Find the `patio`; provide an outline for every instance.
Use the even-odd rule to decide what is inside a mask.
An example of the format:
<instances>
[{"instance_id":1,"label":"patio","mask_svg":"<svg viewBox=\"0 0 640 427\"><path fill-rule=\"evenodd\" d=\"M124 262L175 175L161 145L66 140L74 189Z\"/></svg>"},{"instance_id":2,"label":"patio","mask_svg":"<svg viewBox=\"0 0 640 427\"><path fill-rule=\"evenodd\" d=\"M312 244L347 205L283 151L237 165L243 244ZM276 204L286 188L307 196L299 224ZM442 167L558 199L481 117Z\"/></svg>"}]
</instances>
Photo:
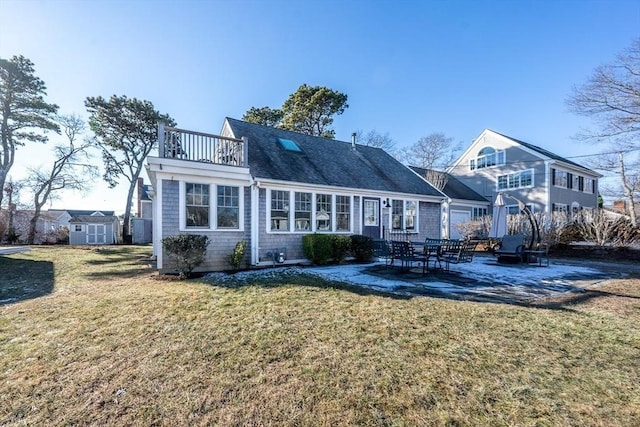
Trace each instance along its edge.
<instances>
[{"instance_id":1,"label":"patio","mask_svg":"<svg viewBox=\"0 0 640 427\"><path fill-rule=\"evenodd\" d=\"M547 267L520 264L506 265L497 263L495 257L479 255L475 257L471 263L458 264L448 272L433 272L423 275L421 267L405 272L398 268L385 266L384 262L365 264L348 264L317 267L289 267L242 272L232 275L221 273L212 273L207 277L217 283L248 283L262 276L272 277L282 274L312 274L327 280L360 286L380 292L407 297L432 296L475 301L520 304L529 304L538 300L552 298L572 293L582 293L607 280L635 275L640 277L640 266L589 261L555 260Z\"/></svg>"}]
</instances>

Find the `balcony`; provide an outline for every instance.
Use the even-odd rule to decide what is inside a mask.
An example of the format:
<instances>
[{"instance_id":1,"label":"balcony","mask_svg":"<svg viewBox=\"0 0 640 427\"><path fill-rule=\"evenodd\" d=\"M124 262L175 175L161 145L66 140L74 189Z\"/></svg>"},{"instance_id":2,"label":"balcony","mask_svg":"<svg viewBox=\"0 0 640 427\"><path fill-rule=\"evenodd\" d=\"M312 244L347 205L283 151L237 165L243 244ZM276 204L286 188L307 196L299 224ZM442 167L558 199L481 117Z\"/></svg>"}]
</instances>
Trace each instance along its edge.
<instances>
[{"instance_id":1,"label":"balcony","mask_svg":"<svg viewBox=\"0 0 640 427\"><path fill-rule=\"evenodd\" d=\"M238 139L170 127L160 124L158 128L158 145L159 157L222 165L244 167L248 167L248 142L247 138Z\"/></svg>"}]
</instances>

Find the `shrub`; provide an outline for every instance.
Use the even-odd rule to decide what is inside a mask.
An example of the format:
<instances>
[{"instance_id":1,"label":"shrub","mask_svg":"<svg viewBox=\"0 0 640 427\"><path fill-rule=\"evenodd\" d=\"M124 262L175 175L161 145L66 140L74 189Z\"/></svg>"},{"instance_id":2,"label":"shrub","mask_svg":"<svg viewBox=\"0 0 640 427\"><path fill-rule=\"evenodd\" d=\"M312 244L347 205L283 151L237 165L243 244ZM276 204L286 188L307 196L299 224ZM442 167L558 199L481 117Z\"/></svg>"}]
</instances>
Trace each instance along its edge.
<instances>
[{"instance_id":1,"label":"shrub","mask_svg":"<svg viewBox=\"0 0 640 427\"><path fill-rule=\"evenodd\" d=\"M343 235L332 235L332 254L333 260L337 263L342 263L349 252L351 248L351 240L349 236Z\"/></svg>"},{"instance_id":2,"label":"shrub","mask_svg":"<svg viewBox=\"0 0 640 427\"><path fill-rule=\"evenodd\" d=\"M350 235L351 243L351 249L357 262L367 262L372 260L373 254L373 239L367 236L361 235Z\"/></svg>"},{"instance_id":3,"label":"shrub","mask_svg":"<svg viewBox=\"0 0 640 427\"><path fill-rule=\"evenodd\" d=\"M232 268L237 271L242 263L246 250L247 242L243 240L238 242L237 242L235 246L233 251L229 257L228 261Z\"/></svg>"},{"instance_id":4,"label":"shrub","mask_svg":"<svg viewBox=\"0 0 640 427\"><path fill-rule=\"evenodd\" d=\"M315 264L320 265L327 264L331 258L333 253L333 236L325 234L311 234L303 236L302 240L303 252L306 258L313 262Z\"/></svg>"},{"instance_id":5,"label":"shrub","mask_svg":"<svg viewBox=\"0 0 640 427\"><path fill-rule=\"evenodd\" d=\"M175 260L178 272L181 278L189 278L194 268L201 264L204 260L208 242L208 237L203 235L181 234L176 236L168 236L162 240L162 244L163 248L167 253L169 257Z\"/></svg>"}]
</instances>

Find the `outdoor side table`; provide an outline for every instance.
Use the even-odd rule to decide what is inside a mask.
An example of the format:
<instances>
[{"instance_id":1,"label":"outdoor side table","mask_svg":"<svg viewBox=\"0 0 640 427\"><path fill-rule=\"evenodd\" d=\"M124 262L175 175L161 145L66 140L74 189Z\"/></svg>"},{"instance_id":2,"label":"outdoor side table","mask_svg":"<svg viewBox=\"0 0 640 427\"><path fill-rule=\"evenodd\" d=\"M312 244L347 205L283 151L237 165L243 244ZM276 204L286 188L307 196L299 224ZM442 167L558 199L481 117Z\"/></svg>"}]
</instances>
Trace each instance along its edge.
<instances>
[{"instance_id":1,"label":"outdoor side table","mask_svg":"<svg viewBox=\"0 0 640 427\"><path fill-rule=\"evenodd\" d=\"M544 265L548 267L549 265L548 250L526 250L525 252L527 259L527 263L531 263L532 258L537 262L538 266L542 267L544 261Z\"/></svg>"}]
</instances>

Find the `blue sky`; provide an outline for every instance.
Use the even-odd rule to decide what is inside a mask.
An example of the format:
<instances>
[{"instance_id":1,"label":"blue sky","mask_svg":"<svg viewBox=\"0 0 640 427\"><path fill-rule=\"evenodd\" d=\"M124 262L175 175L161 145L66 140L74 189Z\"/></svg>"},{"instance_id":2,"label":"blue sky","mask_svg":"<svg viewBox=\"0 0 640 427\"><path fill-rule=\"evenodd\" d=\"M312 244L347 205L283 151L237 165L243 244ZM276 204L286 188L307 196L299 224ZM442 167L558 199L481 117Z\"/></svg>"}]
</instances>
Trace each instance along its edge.
<instances>
[{"instance_id":1,"label":"blue sky","mask_svg":"<svg viewBox=\"0 0 640 427\"><path fill-rule=\"evenodd\" d=\"M353 130L388 132L399 146L409 145L432 132L442 132L467 146L486 127L575 159L603 149L575 142L571 137L590 122L567 111L565 101L573 86L583 84L596 66L610 61L640 35L640 2L620 0L596 1L330 1L69 1L1 0L0 13L4 18L0 31L0 58L21 54L34 61L37 75L48 85L48 101L58 104L61 112L87 116L83 100L88 96L124 95L150 100L160 112L171 114L182 128L218 133L226 116L238 118L251 106L279 107L301 83L326 86L348 94L349 109L334 121L337 139L348 140ZM52 205L57 208L97 208L124 211L126 185L111 190L99 181L88 194L69 193ZM51 159L48 146L20 149L12 175L20 179L26 166L46 165Z\"/></svg>"}]
</instances>

